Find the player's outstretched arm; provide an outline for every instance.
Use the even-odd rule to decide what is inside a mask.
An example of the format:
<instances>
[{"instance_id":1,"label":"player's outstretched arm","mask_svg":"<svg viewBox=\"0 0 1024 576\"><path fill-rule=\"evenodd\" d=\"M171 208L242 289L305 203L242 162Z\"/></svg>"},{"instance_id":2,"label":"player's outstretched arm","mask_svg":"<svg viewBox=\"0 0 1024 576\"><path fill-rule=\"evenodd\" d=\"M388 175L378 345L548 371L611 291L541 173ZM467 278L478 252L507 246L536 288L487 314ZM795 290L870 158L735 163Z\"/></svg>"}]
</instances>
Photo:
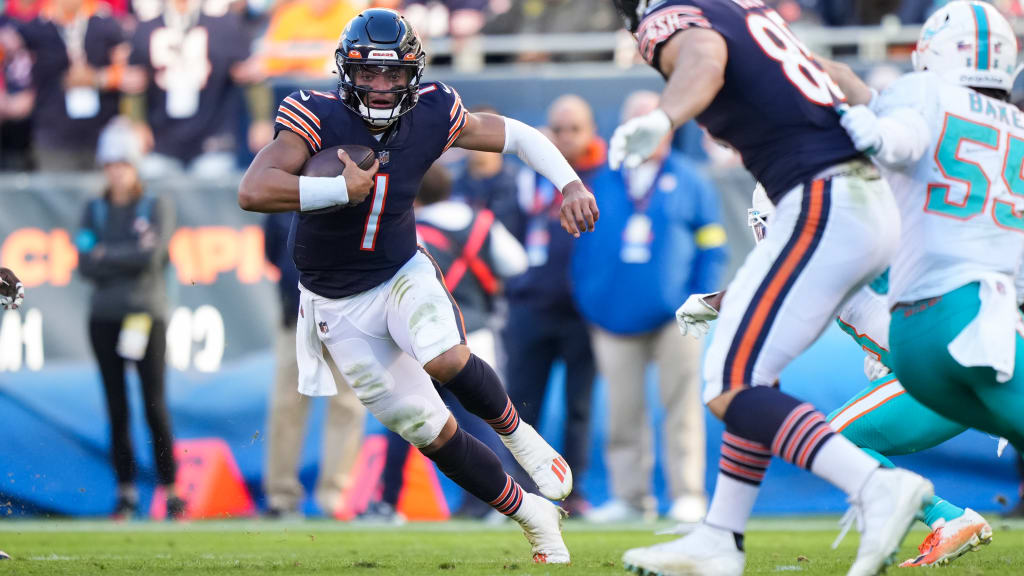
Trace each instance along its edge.
<instances>
[{"instance_id":1,"label":"player's outstretched arm","mask_svg":"<svg viewBox=\"0 0 1024 576\"><path fill-rule=\"evenodd\" d=\"M240 182L238 196L238 204L243 210L267 213L275 212L316 210L336 205L357 204L363 201L372 189L374 176L378 168L377 162L368 170L362 170L340 149L337 154L345 167L342 175L334 178L298 176L310 156L304 141L296 134L282 130L276 138L259 152Z\"/></svg>"},{"instance_id":2,"label":"player's outstretched arm","mask_svg":"<svg viewBox=\"0 0 1024 576\"><path fill-rule=\"evenodd\" d=\"M594 196L583 184L573 169L551 141L539 131L517 120L498 115L472 112L454 145L466 149L515 154L527 165L550 181L561 191L563 198L560 217L562 228L577 238L584 231L593 231L599 213Z\"/></svg>"},{"instance_id":3,"label":"player's outstretched arm","mask_svg":"<svg viewBox=\"0 0 1024 576\"><path fill-rule=\"evenodd\" d=\"M815 55L815 59L829 76L838 86L846 97L846 103L851 106L862 105L869 105L872 100L874 92L848 65Z\"/></svg>"},{"instance_id":4,"label":"player's outstretched arm","mask_svg":"<svg viewBox=\"0 0 1024 576\"><path fill-rule=\"evenodd\" d=\"M632 119L617 128L610 142L609 163L614 170L624 164L628 168L634 168L650 157L668 133L697 116L709 106L724 84L728 53L725 40L715 31L699 28L692 28L675 33L662 47L658 64L660 70L668 80L662 93L659 107L650 113Z\"/></svg>"}]
</instances>

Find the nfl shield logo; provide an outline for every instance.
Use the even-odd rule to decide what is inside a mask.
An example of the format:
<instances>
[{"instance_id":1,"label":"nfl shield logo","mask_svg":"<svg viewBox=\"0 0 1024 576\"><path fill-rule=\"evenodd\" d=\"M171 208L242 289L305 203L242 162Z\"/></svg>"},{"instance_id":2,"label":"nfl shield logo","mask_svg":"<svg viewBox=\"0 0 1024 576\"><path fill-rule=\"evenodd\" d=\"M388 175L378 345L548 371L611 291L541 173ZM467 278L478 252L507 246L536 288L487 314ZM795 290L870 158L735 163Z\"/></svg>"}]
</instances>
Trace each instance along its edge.
<instances>
[{"instance_id":1,"label":"nfl shield logo","mask_svg":"<svg viewBox=\"0 0 1024 576\"><path fill-rule=\"evenodd\" d=\"M390 158L390 154L388 150L377 151L377 157L379 162L381 166L388 165Z\"/></svg>"},{"instance_id":2,"label":"nfl shield logo","mask_svg":"<svg viewBox=\"0 0 1024 576\"><path fill-rule=\"evenodd\" d=\"M318 325L321 332L321 333L326 334L328 333L328 326L326 321L322 321L318 323Z\"/></svg>"}]
</instances>

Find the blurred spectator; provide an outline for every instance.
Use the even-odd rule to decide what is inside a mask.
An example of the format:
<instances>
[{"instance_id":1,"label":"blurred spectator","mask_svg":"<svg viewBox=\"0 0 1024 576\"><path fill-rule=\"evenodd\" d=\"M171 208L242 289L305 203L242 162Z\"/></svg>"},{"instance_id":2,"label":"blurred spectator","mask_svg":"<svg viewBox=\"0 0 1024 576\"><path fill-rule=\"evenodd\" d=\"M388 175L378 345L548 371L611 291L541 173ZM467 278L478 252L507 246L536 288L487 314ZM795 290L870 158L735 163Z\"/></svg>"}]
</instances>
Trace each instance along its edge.
<instances>
[{"instance_id":1,"label":"blurred spectator","mask_svg":"<svg viewBox=\"0 0 1024 576\"><path fill-rule=\"evenodd\" d=\"M611 2L595 2L591 0L511 0L512 5L510 10L493 10L498 15L485 26L485 33L568 33L618 30L622 23Z\"/></svg>"},{"instance_id":2,"label":"blurred spectator","mask_svg":"<svg viewBox=\"0 0 1024 576\"><path fill-rule=\"evenodd\" d=\"M818 0L818 8L824 24L828 26L866 26L879 24L884 17L891 14L899 15L901 0Z\"/></svg>"},{"instance_id":3,"label":"blurred spectator","mask_svg":"<svg viewBox=\"0 0 1024 576\"><path fill-rule=\"evenodd\" d=\"M269 214L264 223L266 259L280 269L278 288L282 306L282 314L277 336L275 381L269 404L267 453L264 489L267 500L268 516L276 518L299 517L304 493L297 469L304 441L311 398L298 393L298 370L296 356L296 330L299 305L299 276L287 244L293 212ZM313 498L323 515L330 516L340 507L343 492L354 482L351 473L362 442L365 409L338 371L329 355L325 355L336 382L340 383L337 394L327 398L328 404L321 445L318 476Z\"/></svg>"},{"instance_id":4,"label":"blurred spectator","mask_svg":"<svg viewBox=\"0 0 1024 576\"><path fill-rule=\"evenodd\" d=\"M480 32L485 23L488 0L408 0L402 10L403 14L412 22L415 29L425 38L451 37L456 39L474 35Z\"/></svg>"},{"instance_id":5,"label":"blurred spectator","mask_svg":"<svg viewBox=\"0 0 1024 576\"><path fill-rule=\"evenodd\" d=\"M593 0L513 0L511 8L505 11L496 11L482 31L486 34L547 34L554 35L570 33L616 31L620 29L622 23L611 2L597 2ZM521 53L518 57L519 61L534 62L553 60L565 61L590 59L592 55L582 53L560 55L556 58L544 51L543 45L539 45L535 51ZM609 56L614 49L609 49Z\"/></svg>"},{"instance_id":6,"label":"blurred spectator","mask_svg":"<svg viewBox=\"0 0 1024 576\"><path fill-rule=\"evenodd\" d=\"M338 36L348 23L359 11L347 0L293 0L277 7L270 19L269 27L263 40L262 56L264 72L271 77L291 74L318 77L325 77L335 70L334 54L338 41Z\"/></svg>"},{"instance_id":7,"label":"blurred spectator","mask_svg":"<svg viewBox=\"0 0 1024 576\"><path fill-rule=\"evenodd\" d=\"M453 199L467 204L475 210L490 210L507 229L521 229L523 225L523 216L519 209L516 184L516 176L519 170L513 163L505 163L504 154L472 150L468 151L465 169L453 184L451 195ZM473 109L473 113L498 113L492 108L481 107Z\"/></svg>"},{"instance_id":8,"label":"blurred spectator","mask_svg":"<svg viewBox=\"0 0 1024 576\"><path fill-rule=\"evenodd\" d=\"M590 435L591 402L595 369L586 323L575 308L570 287L570 263L574 239L561 229L559 215L561 196L553 184L525 168L519 181L519 202L524 224L513 232L526 247L530 268L523 274L508 280L506 290L510 310L504 338L507 355L507 390L524 421L539 424L550 373L556 359L564 360L566 367L565 443L562 454L577 478L583 478L587 466ZM591 107L577 95L566 95L556 100L548 109L548 128L557 147L588 186L606 167L606 143L597 136ZM578 485L562 505L572 513L581 512L586 506L583 494ZM527 476L521 472L517 479L525 488L534 486ZM506 469L519 470L509 461Z\"/></svg>"},{"instance_id":9,"label":"blurred spectator","mask_svg":"<svg viewBox=\"0 0 1024 576\"><path fill-rule=\"evenodd\" d=\"M106 5L84 0L53 0L43 12L21 28L26 46L33 56L32 77L34 102L32 142L37 169L48 171L80 171L93 169L97 142L101 130L118 111L124 70L127 64L128 50L120 25L112 18Z\"/></svg>"},{"instance_id":10,"label":"blurred spectator","mask_svg":"<svg viewBox=\"0 0 1024 576\"><path fill-rule=\"evenodd\" d=\"M248 144L251 151L256 151L272 139L273 129L270 122L271 94L263 79L258 60L250 57L250 41L240 17L231 11L216 17L200 11L200 0L168 0L160 17L140 24L133 37L129 68L125 76L126 91L135 95L128 100L127 106L147 146L154 150L143 163L143 176L154 177L171 174L186 167L197 177L215 178L234 172L236 168L234 135L238 113L234 91L237 86L247 86L246 95L250 118Z\"/></svg>"},{"instance_id":11,"label":"blurred spectator","mask_svg":"<svg viewBox=\"0 0 1024 576\"><path fill-rule=\"evenodd\" d=\"M35 18L43 8L44 0L6 0L6 5L0 5L1 10L4 14L15 20L23 22L28 22Z\"/></svg>"},{"instance_id":12,"label":"blurred spectator","mask_svg":"<svg viewBox=\"0 0 1024 576\"><path fill-rule=\"evenodd\" d=\"M452 184L450 175L441 164L435 163L424 176L415 202L418 239L428 250L443 274L447 288L455 299L462 313L468 345L475 354L490 365L496 365L496 338L491 326L492 300L500 288L502 279L523 273L527 268L527 256L522 246L487 209L475 210L463 203L451 200ZM389 432L381 498L370 505L360 519L400 523L402 519L397 510L405 462L409 452L409 444L397 434ZM506 449L492 428L479 418L467 412L447 388L439 387L438 391L455 416L459 426L488 445L497 454L507 453ZM483 517L493 512L491 506L464 492L463 500L455 515L466 517Z\"/></svg>"},{"instance_id":13,"label":"blurred spectator","mask_svg":"<svg viewBox=\"0 0 1024 576\"><path fill-rule=\"evenodd\" d=\"M25 48L23 40L16 28L17 22L0 12L0 170L27 170L31 167L30 148L31 123L29 119L34 102L34 96L31 89L32 57Z\"/></svg>"},{"instance_id":14,"label":"blurred spectator","mask_svg":"<svg viewBox=\"0 0 1024 576\"><path fill-rule=\"evenodd\" d=\"M115 515L122 518L134 515L138 509L138 494L134 485L136 466L130 435L130 419L125 374L127 360L135 364L141 384L146 416L150 431L158 481L166 492L168 517L182 517L185 505L176 493L172 429L164 395L167 299L166 274L169 264L168 244L175 225L175 211L171 198L144 196L137 168L141 148L129 123L120 119L110 123L100 136L96 159L106 175L107 188L103 196L89 202L84 210L75 243L79 253L79 272L94 285L89 312L89 336L102 377L111 427L112 455L118 486Z\"/></svg>"},{"instance_id":15,"label":"blurred spectator","mask_svg":"<svg viewBox=\"0 0 1024 576\"><path fill-rule=\"evenodd\" d=\"M587 519L605 523L655 518L658 512L651 488L654 459L644 388L646 369L651 362L657 368L659 396L666 415L662 424L663 467L673 502L668 515L678 522L698 522L706 511L704 409L700 396L700 362L704 343L681 335L675 324L675 309L691 294L717 291L727 259L725 233L719 221L719 207L715 190L683 154L671 151L667 137L649 161L632 171L607 172L592 183L601 209L600 226L577 242L573 258L574 295L582 314L593 326L591 333L596 362L607 383L607 434L604 457L610 476L612 500L588 513ZM622 122L648 113L658 106L659 94L644 91L631 94L622 107Z\"/></svg>"}]
</instances>

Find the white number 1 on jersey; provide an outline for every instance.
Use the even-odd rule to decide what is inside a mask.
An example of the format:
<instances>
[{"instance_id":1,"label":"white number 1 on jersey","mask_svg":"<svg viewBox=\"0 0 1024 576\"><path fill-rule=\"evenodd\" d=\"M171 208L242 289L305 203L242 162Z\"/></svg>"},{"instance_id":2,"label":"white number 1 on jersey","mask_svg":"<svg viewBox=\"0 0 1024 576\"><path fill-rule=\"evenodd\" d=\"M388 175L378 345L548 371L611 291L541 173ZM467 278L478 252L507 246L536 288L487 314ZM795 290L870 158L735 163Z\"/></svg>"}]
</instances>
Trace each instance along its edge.
<instances>
[{"instance_id":1,"label":"white number 1 on jersey","mask_svg":"<svg viewBox=\"0 0 1024 576\"><path fill-rule=\"evenodd\" d=\"M388 174L377 174L375 178L375 186L370 198L371 206L367 216L361 243L360 249L366 251L374 251L376 238L379 227L380 218L386 200L388 184Z\"/></svg>"}]
</instances>

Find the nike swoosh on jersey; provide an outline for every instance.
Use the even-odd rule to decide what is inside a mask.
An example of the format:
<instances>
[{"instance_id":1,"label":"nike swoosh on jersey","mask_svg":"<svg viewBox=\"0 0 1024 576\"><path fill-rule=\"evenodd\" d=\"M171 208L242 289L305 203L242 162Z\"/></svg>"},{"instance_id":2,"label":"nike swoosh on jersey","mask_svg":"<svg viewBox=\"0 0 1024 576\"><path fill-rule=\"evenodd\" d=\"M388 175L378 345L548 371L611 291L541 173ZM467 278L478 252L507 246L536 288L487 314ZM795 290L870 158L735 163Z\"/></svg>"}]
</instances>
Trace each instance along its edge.
<instances>
[{"instance_id":1,"label":"nike swoosh on jersey","mask_svg":"<svg viewBox=\"0 0 1024 576\"><path fill-rule=\"evenodd\" d=\"M300 96L303 101L308 101L310 97L310 96L306 94L306 93L300 90L299 93Z\"/></svg>"}]
</instances>

